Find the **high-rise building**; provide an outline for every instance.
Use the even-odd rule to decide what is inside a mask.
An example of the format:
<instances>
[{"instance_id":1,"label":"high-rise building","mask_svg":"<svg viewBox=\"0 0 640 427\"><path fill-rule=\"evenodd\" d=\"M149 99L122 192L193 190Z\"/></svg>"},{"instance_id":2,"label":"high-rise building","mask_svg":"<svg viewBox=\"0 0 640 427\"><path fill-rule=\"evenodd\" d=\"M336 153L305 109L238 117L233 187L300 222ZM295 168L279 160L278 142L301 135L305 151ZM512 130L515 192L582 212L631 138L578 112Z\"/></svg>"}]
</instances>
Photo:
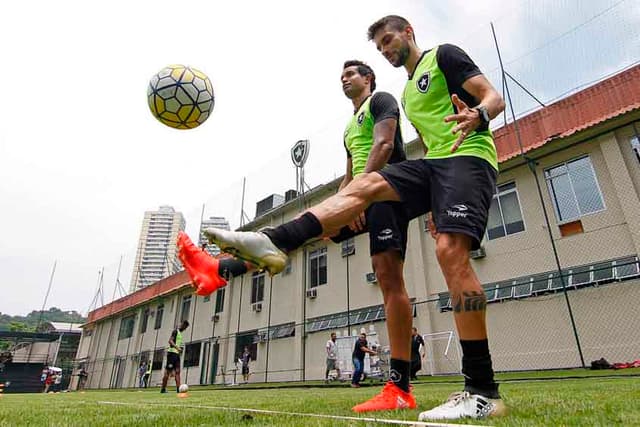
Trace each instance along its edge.
<instances>
[{"instance_id":1,"label":"high-rise building","mask_svg":"<svg viewBox=\"0 0 640 427\"><path fill-rule=\"evenodd\" d=\"M176 212L172 206L160 206L159 210L145 212L137 250L130 288L131 292L140 289L181 270L182 267L177 257L176 242L179 231L184 231L186 223L184 217L181 212Z\"/></svg>"},{"instance_id":2,"label":"high-rise building","mask_svg":"<svg viewBox=\"0 0 640 427\"><path fill-rule=\"evenodd\" d=\"M220 250L216 244L209 243L203 232L205 229L210 227L223 229L230 230L230 226L228 220L223 217L211 217L208 219L203 219L201 224L199 236L199 247L203 247L204 244L205 249L210 255L215 256L219 254Z\"/></svg>"}]
</instances>

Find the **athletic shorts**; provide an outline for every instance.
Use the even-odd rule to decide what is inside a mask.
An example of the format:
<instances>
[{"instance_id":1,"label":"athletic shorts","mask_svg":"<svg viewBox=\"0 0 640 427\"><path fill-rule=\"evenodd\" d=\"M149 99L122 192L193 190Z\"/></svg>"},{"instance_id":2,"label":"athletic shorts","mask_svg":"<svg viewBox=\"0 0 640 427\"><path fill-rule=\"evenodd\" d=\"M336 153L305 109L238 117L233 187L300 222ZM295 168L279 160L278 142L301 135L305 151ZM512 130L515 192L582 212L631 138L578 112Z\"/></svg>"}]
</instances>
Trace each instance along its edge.
<instances>
[{"instance_id":1,"label":"athletic shorts","mask_svg":"<svg viewBox=\"0 0 640 427\"><path fill-rule=\"evenodd\" d=\"M179 354L172 352L167 352L167 359L166 370L170 371L179 370L180 370L180 358Z\"/></svg>"},{"instance_id":2,"label":"athletic shorts","mask_svg":"<svg viewBox=\"0 0 640 427\"><path fill-rule=\"evenodd\" d=\"M336 368L336 359L331 359L327 358L326 361L326 369L329 370L335 370Z\"/></svg>"},{"instance_id":3,"label":"athletic shorts","mask_svg":"<svg viewBox=\"0 0 640 427\"><path fill-rule=\"evenodd\" d=\"M242 367L242 371L241 371L243 375L245 375L249 374L249 366L243 365Z\"/></svg>"},{"instance_id":4,"label":"athletic shorts","mask_svg":"<svg viewBox=\"0 0 640 427\"><path fill-rule=\"evenodd\" d=\"M366 222L364 231L358 232L354 232L348 227L343 227L338 235L331 237L332 242L338 243L354 236L368 232L369 233L370 255L373 255L391 250L398 250L403 260L405 256L407 243L408 217L403 203L389 201L375 203L368 207L365 213L365 218Z\"/></svg>"},{"instance_id":5,"label":"athletic shorts","mask_svg":"<svg viewBox=\"0 0 640 427\"><path fill-rule=\"evenodd\" d=\"M497 171L486 161L474 156L458 156L444 159L426 159L410 160L389 165L379 172L399 195L409 220L431 211L438 232L466 234L472 238L472 250L479 248L485 233L490 205L496 188Z\"/></svg>"}]
</instances>

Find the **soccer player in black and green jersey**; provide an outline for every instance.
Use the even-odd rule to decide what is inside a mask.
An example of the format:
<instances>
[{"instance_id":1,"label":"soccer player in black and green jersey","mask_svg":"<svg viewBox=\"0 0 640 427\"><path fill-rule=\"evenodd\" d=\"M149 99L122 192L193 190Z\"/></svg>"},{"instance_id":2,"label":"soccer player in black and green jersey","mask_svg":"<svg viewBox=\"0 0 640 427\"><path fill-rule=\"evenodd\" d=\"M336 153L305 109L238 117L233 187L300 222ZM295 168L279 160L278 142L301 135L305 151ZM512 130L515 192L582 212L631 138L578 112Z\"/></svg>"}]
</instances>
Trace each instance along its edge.
<instances>
[{"instance_id":1,"label":"soccer player in black and green jersey","mask_svg":"<svg viewBox=\"0 0 640 427\"><path fill-rule=\"evenodd\" d=\"M469 251L478 247L484 235L490 206L497 179L497 153L487 124L504 109L504 101L467 55L457 47L445 44L423 53L416 45L413 28L403 17L386 16L369 27L369 37L389 62L396 67L404 66L409 75L403 96L403 106L409 119L417 130L426 150L425 158L392 164L381 170L361 174L335 195L310 209L299 217L277 227L259 232L232 232L215 229L206 229L205 234L224 251L229 251L274 275L286 266L287 254L315 236L334 236L345 225L352 223L372 203L383 201L400 201L409 219L430 212L436 228L436 255L453 301L454 317L463 353L464 390L451 396L449 401L438 407L420 414L420 419L455 419L467 417L478 418L504 414L506 409L500 397L494 376L487 338L486 317L486 297L469 260Z\"/></svg>"},{"instance_id":2,"label":"soccer player in black and green jersey","mask_svg":"<svg viewBox=\"0 0 640 427\"><path fill-rule=\"evenodd\" d=\"M353 407L353 411L360 412L412 408L416 407L415 399L410 390L410 343L412 316L411 304L405 286L403 274L404 257L406 251L408 219L402 205L397 202L380 202L371 205L337 236L331 238L334 242L340 241L349 236L350 232L369 231L370 251L373 268L383 295L391 351L390 370L390 380L379 394L365 402ZM355 178L362 174L383 169L387 165L406 160L399 123L399 107L394 97L388 93L379 91L374 93L376 86L375 75L371 67L360 61L353 60L344 62L341 80L344 94L351 100L354 110L345 130L344 141L347 157L345 176L339 188L344 188ZM357 385L359 379L354 378L352 383Z\"/></svg>"},{"instance_id":3,"label":"soccer player in black and green jersey","mask_svg":"<svg viewBox=\"0 0 640 427\"><path fill-rule=\"evenodd\" d=\"M406 19L393 15L382 18L370 26L368 35L382 55L395 67L404 67L409 76L402 95L403 108L425 146L426 156L421 161L408 162L389 172L381 171L382 175L398 196L410 209L430 211L431 232L436 240L436 254L452 298L455 321L463 353L464 391L453 395L445 404L420 414L420 419L455 419L465 417L481 418L506 412L494 379L487 338L486 317L486 298L479 281L469 262L469 250L478 248L484 235L498 171L497 153L489 127L489 120L504 110L504 101L465 52L456 46L444 44L423 52L416 46L414 30Z\"/></svg>"},{"instance_id":4,"label":"soccer player in black and green jersey","mask_svg":"<svg viewBox=\"0 0 640 427\"><path fill-rule=\"evenodd\" d=\"M175 377L176 389L178 392L181 384L180 373L180 356L183 350L183 338L182 333L189 325L188 321L184 320L178 328L173 331L168 342L169 346L167 350L167 361L164 375L162 381L161 393L166 393L166 388L170 374L173 373Z\"/></svg>"}]
</instances>

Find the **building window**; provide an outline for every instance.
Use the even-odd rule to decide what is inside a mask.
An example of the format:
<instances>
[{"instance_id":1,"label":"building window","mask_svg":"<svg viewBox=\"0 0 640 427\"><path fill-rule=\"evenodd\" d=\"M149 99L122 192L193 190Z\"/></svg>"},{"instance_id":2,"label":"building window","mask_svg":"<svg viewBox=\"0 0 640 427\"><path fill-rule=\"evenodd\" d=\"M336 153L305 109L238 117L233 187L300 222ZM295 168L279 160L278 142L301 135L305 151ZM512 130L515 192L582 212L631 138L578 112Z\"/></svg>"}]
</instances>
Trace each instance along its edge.
<instances>
[{"instance_id":1,"label":"building window","mask_svg":"<svg viewBox=\"0 0 640 427\"><path fill-rule=\"evenodd\" d=\"M310 278L309 287L313 288L327 283L327 251L326 247L325 247L309 252L309 270Z\"/></svg>"},{"instance_id":2,"label":"building window","mask_svg":"<svg viewBox=\"0 0 640 427\"><path fill-rule=\"evenodd\" d=\"M181 323L186 320L188 320L189 316L191 301L191 295L190 295L183 297L181 309L180 321Z\"/></svg>"},{"instance_id":3,"label":"building window","mask_svg":"<svg viewBox=\"0 0 640 427\"><path fill-rule=\"evenodd\" d=\"M487 236L488 240L494 239L523 231L525 228L515 183L514 182L498 186L496 195L494 195L490 209L487 230Z\"/></svg>"},{"instance_id":4,"label":"building window","mask_svg":"<svg viewBox=\"0 0 640 427\"><path fill-rule=\"evenodd\" d=\"M216 291L216 298L215 309L214 314L220 313L224 311L224 303L226 288L221 288Z\"/></svg>"},{"instance_id":5,"label":"building window","mask_svg":"<svg viewBox=\"0 0 640 427\"><path fill-rule=\"evenodd\" d=\"M198 366L199 364L201 349L201 342L189 344L185 345L184 367L189 367Z\"/></svg>"},{"instance_id":6,"label":"building window","mask_svg":"<svg viewBox=\"0 0 640 427\"><path fill-rule=\"evenodd\" d=\"M631 138L630 142L632 150L635 155L635 156L639 163L640 163L640 138L637 136L635 136Z\"/></svg>"},{"instance_id":7,"label":"building window","mask_svg":"<svg viewBox=\"0 0 640 427\"><path fill-rule=\"evenodd\" d=\"M251 301L252 305L254 303L263 301L264 296L265 272L255 272L252 276L252 282Z\"/></svg>"},{"instance_id":8,"label":"building window","mask_svg":"<svg viewBox=\"0 0 640 427\"><path fill-rule=\"evenodd\" d=\"M121 319L118 339L124 339L129 338L133 335L133 331L135 322L135 315L131 315Z\"/></svg>"},{"instance_id":9,"label":"building window","mask_svg":"<svg viewBox=\"0 0 640 427\"><path fill-rule=\"evenodd\" d=\"M164 310L164 305L162 304L157 307L155 319L154 328L156 330L161 328L162 327L162 323Z\"/></svg>"},{"instance_id":10,"label":"building window","mask_svg":"<svg viewBox=\"0 0 640 427\"><path fill-rule=\"evenodd\" d=\"M140 333L145 333L147 329L149 317L150 315L150 309L146 307L143 311L142 315L141 324L141 328Z\"/></svg>"},{"instance_id":11,"label":"building window","mask_svg":"<svg viewBox=\"0 0 640 427\"><path fill-rule=\"evenodd\" d=\"M545 177L558 221L562 223L577 219L588 214L604 210L604 202L589 155L581 158L555 166L545 170Z\"/></svg>"},{"instance_id":12,"label":"building window","mask_svg":"<svg viewBox=\"0 0 640 427\"><path fill-rule=\"evenodd\" d=\"M158 370L162 369L163 362L164 358L164 349L156 349L153 356L152 363L152 370Z\"/></svg>"},{"instance_id":13,"label":"building window","mask_svg":"<svg viewBox=\"0 0 640 427\"><path fill-rule=\"evenodd\" d=\"M352 255L355 254L355 240L354 238L350 238L341 242L341 253L342 257L347 257Z\"/></svg>"}]
</instances>

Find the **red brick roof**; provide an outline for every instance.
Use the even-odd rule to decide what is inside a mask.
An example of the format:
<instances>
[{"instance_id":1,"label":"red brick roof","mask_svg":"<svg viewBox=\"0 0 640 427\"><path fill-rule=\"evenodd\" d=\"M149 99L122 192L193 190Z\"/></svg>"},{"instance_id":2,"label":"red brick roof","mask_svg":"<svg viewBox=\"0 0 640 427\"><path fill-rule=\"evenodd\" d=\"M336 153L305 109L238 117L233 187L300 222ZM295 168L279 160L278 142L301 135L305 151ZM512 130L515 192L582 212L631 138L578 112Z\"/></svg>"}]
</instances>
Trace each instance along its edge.
<instances>
[{"instance_id":1,"label":"red brick roof","mask_svg":"<svg viewBox=\"0 0 640 427\"><path fill-rule=\"evenodd\" d=\"M519 119L518 124L521 136L523 148L525 152L538 148L555 139L567 137L580 131L630 111L640 108L640 65L635 66ZM512 123L493 131L499 160L503 162L520 154L520 150Z\"/></svg>"},{"instance_id":2,"label":"red brick roof","mask_svg":"<svg viewBox=\"0 0 640 427\"><path fill-rule=\"evenodd\" d=\"M170 293L184 287L190 286L191 282L189 277L185 270L154 283L137 291L96 309L88 314L88 324L93 323L99 320L113 315L151 300L156 297Z\"/></svg>"}]
</instances>

